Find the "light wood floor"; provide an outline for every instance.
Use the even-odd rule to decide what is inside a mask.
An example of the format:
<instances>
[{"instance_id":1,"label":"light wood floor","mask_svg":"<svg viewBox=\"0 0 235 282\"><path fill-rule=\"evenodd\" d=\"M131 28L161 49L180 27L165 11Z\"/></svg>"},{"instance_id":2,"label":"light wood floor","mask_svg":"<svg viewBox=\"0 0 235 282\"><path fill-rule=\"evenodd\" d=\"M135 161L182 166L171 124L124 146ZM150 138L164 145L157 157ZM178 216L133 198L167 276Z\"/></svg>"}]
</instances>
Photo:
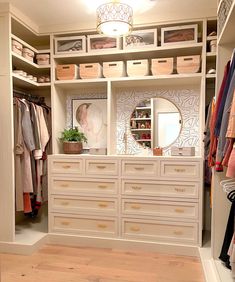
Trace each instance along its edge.
<instances>
[{"instance_id":1,"label":"light wood floor","mask_svg":"<svg viewBox=\"0 0 235 282\"><path fill-rule=\"evenodd\" d=\"M53 246L47 245L39 251L31 256L14 255L4 254L1 255L1 282L172 282L204 282L202 267L198 258L162 254L138 252L127 252L118 250L87 248L78 248L59 246Z\"/></svg>"}]
</instances>

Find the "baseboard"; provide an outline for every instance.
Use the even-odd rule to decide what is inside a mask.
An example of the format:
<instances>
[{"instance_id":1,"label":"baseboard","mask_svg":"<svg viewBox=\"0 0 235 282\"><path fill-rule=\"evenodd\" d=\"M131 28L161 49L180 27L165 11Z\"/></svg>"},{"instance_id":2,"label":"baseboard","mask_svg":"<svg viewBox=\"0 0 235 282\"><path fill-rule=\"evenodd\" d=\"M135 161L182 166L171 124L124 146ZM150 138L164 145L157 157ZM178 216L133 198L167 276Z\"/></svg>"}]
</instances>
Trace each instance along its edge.
<instances>
[{"instance_id":1,"label":"baseboard","mask_svg":"<svg viewBox=\"0 0 235 282\"><path fill-rule=\"evenodd\" d=\"M34 243L30 244L14 242L0 242L0 253L18 254L23 255L31 255L44 245L48 243L48 234L44 234L46 235Z\"/></svg>"},{"instance_id":2,"label":"baseboard","mask_svg":"<svg viewBox=\"0 0 235 282\"><path fill-rule=\"evenodd\" d=\"M171 254L199 257L198 247L196 246L179 245L175 244L150 242L142 241L136 241L124 239L110 238L89 237L87 236L69 235L50 233L48 236L48 244L64 245L71 246L91 247L104 248L111 248L127 250L141 251L156 252Z\"/></svg>"}]
</instances>

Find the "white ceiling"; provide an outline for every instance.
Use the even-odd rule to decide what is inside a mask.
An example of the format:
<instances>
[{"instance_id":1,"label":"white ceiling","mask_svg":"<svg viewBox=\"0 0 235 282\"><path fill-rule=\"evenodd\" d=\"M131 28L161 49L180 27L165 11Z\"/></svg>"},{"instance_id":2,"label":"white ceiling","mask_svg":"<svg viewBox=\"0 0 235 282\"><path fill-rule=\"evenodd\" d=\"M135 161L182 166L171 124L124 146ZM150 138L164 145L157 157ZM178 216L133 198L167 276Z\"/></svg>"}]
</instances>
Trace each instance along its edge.
<instances>
[{"instance_id":1,"label":"white ceiling","mask_svg":"<svg viewBox=\"0 0 235 282\"><path fill-rule=\"evenodd\" d=\"M104 2L109 2L111 1L99 0L8 0L0 0L0 2L8 2L10 3L33 21L39 28L39 32L60 31L75 29L87 30L95 28L96 20L96 14L95 12L98 5ZM167 21L172 21L205 17L212 17L216 15L217 0L122 0L134 6L134 25L155 23Z\"/></svg>"}]
</instances>

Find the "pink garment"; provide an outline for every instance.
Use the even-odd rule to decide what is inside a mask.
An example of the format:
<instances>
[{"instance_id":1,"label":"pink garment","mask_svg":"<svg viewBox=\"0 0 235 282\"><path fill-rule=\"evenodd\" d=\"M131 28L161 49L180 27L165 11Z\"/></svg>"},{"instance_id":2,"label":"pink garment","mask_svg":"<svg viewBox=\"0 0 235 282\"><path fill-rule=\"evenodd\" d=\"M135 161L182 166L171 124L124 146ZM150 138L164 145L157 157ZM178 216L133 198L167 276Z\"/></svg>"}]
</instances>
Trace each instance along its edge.
<instances>
[{"instance_id":1,"label":"pink garment","mask_svg":"<svg viewBox=\"0 0 235 282\"><path fill-rule=\"evenodd\" d=\"M235 138L235 92L234 90L233 98L231 106L229 118L227 131L226 136L226 137Z\"/></svg>"},{"instance_id":2,"label":"pink garment","mask_svg":"<svg viewBox=\"0 0 235 282\"><path fill-rule=\"evenodd\" d=\"M235 148L233 148L233 149L230 156L228 164L228 168L227 171L226 176L231 178L235 178Z\"/></svg>"}]
</instances>

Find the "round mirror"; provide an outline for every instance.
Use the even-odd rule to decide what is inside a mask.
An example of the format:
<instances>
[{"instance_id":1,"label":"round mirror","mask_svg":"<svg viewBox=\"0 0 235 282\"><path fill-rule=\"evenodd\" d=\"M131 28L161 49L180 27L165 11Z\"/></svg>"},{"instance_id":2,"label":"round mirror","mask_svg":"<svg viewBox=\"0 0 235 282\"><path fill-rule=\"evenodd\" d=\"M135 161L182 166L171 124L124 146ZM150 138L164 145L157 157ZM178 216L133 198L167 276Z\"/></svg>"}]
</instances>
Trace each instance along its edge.
<instances>
[{"instance_id":1,"label":"round mirror","mask_svg":"<svg viewBox=\"0 0 235 282\"><path fill-rule=\"evenodd\" d=\"M134 139L141 145L145 147L152 148L159 147L164 148L172 144L178 137L180 133L181 129L181 115L178 108L174 104L168 100L163 98L150 98L152 99L145 100L139 103L134 110L131 116L130 123L130 130Z\"/></svg>"}]
</instances>

